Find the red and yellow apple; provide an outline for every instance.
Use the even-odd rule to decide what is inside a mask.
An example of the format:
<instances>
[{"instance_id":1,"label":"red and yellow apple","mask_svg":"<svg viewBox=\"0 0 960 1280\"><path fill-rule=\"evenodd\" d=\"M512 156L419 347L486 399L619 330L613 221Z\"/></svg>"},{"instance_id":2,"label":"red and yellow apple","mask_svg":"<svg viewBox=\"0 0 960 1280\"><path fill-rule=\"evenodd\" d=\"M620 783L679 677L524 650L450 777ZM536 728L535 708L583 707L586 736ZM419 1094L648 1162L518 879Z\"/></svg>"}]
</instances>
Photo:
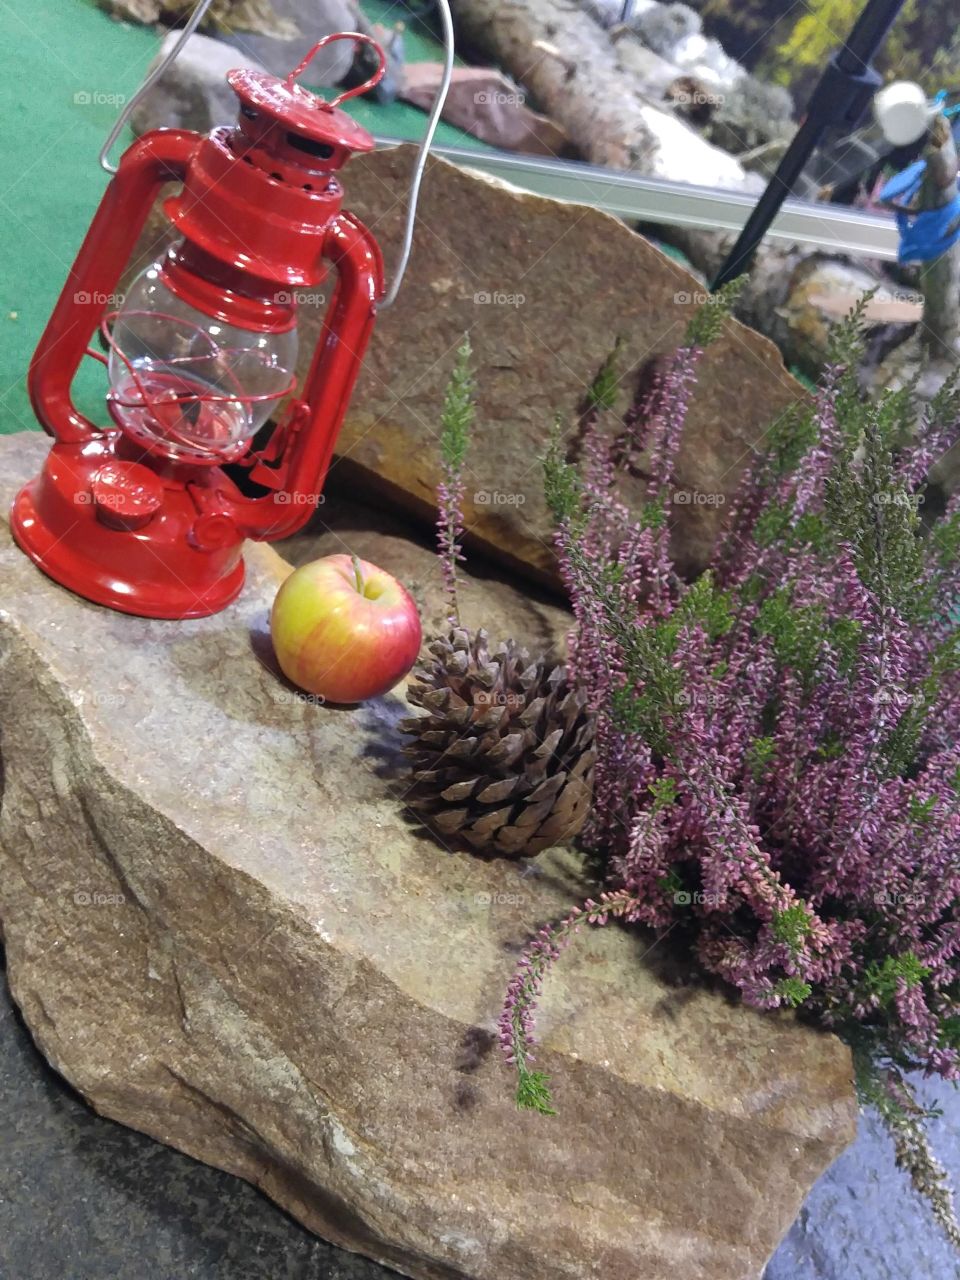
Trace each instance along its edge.
<instances>
[{"instance_id":1,"label":"red and yellow apple","mask_svg":"<svg viewBox=\"0 0 960 1280\"><path fill-rule=\"evenodd\" d=\"M422 632L418 610L408 591L395 579L377 566L346 554L337 554L300 566L282 583L271 612L271 633L278 662L286 678L303 689L334 703L354 703L378 696L396 685L413 666L420 650Z\"/></svg>"}]
</instances>

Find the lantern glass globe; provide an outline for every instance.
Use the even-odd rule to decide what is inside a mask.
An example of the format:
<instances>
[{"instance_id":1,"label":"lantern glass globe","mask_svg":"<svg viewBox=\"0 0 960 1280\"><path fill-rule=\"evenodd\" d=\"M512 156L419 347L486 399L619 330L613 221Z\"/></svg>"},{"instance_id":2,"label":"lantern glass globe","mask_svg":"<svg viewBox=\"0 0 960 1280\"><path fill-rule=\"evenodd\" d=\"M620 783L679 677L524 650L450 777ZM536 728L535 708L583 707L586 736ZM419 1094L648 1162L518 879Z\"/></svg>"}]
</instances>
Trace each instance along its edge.
<instances>
[{"instance_id":1,"label":"lantern glass globe","mask_svg":"<svg viewBox=\"0 0 960 1280\"><path fill-rule=\"evenodd\" d=\"M267 332L248 329L210 317L174 293L164 279L161 263L154 263L140 274L130 288L114 321L109 366L111 412L122 429L146 446L174 458L228 460L241 455L259 428L270 418L291 388L296 364L298 342L296 328Z\"/></svg>"}]
</instances>

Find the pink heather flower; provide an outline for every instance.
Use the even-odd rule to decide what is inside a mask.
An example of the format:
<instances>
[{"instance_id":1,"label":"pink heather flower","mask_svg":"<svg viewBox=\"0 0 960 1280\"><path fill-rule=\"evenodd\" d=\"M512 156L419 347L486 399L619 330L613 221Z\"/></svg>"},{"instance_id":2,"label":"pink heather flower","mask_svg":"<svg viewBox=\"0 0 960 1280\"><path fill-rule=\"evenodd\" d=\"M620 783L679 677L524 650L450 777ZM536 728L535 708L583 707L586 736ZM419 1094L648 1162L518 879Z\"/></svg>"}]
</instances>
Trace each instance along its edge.
<instances>
[{"instance_id":1,"label":"pink heather flower","mask_svg":"<svg viewBox=\"0 0 960 1280\"><path fill-rule=\"evenodd\" d=\"M895 547L881 540L873 562L864 558L862 527L826 539L831 502L845 473L865 492L874 481L850 431L851 389L842 369L830 370L815 401L810 442L790 467L757 457L746 477L712 562L712 597L729 615L715 632L703 618L685 615L696 590L680 582L670 556L668 500L701 350L687 346L663 362L651 390L630 409L619 435L594 416L583 443L583 523L560 525L556 547L576 619L571 662L598 716L595 798L584 841L606 862L610 898L586 906L534 939L514 977L501 1023L501 1040L511 1060L524 1065L532 1038L532 1012L547 970L578 925L615 918L663 929L680 923L704 968L731 983L746 1002L764 1009L797 1002L839 1032L862 1022L901 1063L956 1079L960 1074L960 664L954 657L960 565L949 549L960 544L960 498L953 499L945 519L954 539L922 538L915 583L902 598L892 591ZM958 429L943 408L922 441L901 451L888 472L898 494L911 495ZM669 647L656 677L638 678L636 653L646 635ZM644 512L629 511L617 486L624 466L646 477ZM888 515L880 505L867 510L871 522ZM913 608L923 597L933 602L925 612Z\"/></svg>"}]
</instances>

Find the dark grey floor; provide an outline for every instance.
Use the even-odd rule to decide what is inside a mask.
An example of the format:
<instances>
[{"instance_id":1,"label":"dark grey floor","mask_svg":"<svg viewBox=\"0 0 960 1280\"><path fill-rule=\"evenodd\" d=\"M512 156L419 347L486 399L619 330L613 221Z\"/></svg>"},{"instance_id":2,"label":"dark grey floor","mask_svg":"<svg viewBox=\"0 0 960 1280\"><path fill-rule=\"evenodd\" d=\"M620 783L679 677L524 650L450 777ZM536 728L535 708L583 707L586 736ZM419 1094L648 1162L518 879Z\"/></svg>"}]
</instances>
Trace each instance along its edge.
<instances>
[{"instance_id":1,"label":"dark grey floor","mask_svg":"<svg viewBox=\"0 0 960 1280\"><path fill-rule=\"evenodd\" d=\"M197 1163L138 1134L95 1116L41 1060L11 1003L0 965L0 1280L308 1280L389 1280L393 1273L317 1241L246 1184ZM860 1139L814 1189L800 1219L767 1269L765 1280L956 1280L960 1269L916 1205L898 1195L902 1179L892 1165L885 1137L862 1123ZM938 1125L938 1148L949 1153L953 1174L960 1185L960 1093L943 1088L939 1091L949 1111Z\"/></svg>"},{"instance_id":2,"label":"dark grey floor","mask_svg":"<svg viewBox=\"0 0 960 1280\"><path fill-rule=\"evenodd\" d=\"M891 1142L879 1124L868 1116L861 1118L857 1140L818 1183L809 1196L799 1218L765 1272L764 1280L956 1280L960 1275L960 1260L932 1223L932 1219L894 1163ZM925 1103L941 1106L943 1115L931 1125L931 1140L937 1154L950 1173L954 1187L960 1189L960 1091L942 1081L916 1081Z\"/></svg>"},{"instance_id":3,"label":"dark grey floor","mask_svg":"<svg viewBox=\"0 0 960 1280\"><path fill-rule=\"evenodd\" d=\"M142 1135L96 1116L41 1059L11 1002L0 965L0 1280L308 1280L394 1280L394 1273L316 1240L246 1183L190 1159Z\"/></svg>"}]
</instances>

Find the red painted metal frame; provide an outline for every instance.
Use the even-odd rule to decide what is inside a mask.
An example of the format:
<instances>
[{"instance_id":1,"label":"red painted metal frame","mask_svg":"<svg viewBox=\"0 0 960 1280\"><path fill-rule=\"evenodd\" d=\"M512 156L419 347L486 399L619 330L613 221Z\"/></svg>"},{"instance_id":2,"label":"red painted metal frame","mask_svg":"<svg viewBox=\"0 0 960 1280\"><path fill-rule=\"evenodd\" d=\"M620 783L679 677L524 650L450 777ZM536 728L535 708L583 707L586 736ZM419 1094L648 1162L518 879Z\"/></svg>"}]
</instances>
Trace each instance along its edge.
<instances>
[{"instance_id":1,"label":"red painted metal frame","mask_svg":"<svg viewBox=\"0 0 960 1280\"><path fill-rule=\"evenodd\" d=\"M236 127L203 137L183 129L148 132L126 151L99 207L30 365L28 386L36 417L55 442L41 474L13 502L12 525L19 544L44 572L80 595L122 611L157 618L196 618L224 608L243 586L243 539L275 540L296 532L312 515L366 348L384 287L382 258L375 240L359 220L341 209L342 189L335 172L353 150L367 150L373 140L347 116L288 81L236 72L229 76L244 109ZM266 496L245 495L212 456L192 464L148 450L115 427L99 428L76 409L70 392L74 377L162 186L182 182L182 191L164 206L182 236L160 269L172 290L205 314L256 332L281 329L293 323L290 304L277 290L317 284L332 266L337 282L302 394L291 399L266 448L240 459ZM300 117L316 102L308 134Z\"/></svg>"}]
</instances>

